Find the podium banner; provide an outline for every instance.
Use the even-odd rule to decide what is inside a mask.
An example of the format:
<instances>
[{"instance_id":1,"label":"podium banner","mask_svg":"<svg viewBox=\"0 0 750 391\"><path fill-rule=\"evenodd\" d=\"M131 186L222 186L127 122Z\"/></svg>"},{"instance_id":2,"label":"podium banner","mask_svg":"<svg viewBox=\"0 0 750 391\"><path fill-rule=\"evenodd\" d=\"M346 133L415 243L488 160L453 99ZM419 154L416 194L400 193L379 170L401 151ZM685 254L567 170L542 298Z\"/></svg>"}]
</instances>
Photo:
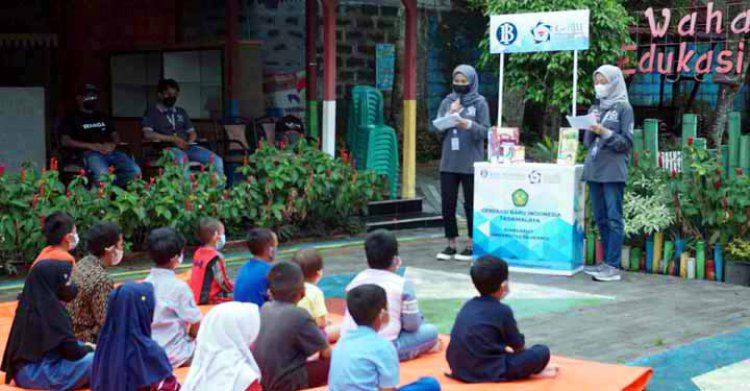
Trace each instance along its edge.
<instances>
[{"instance_id":1,"label":"podium banner","mask_svg":"<svg viewBox=\"0 0 750 391\"><path fill-rule=\"evenodd\" d=\"M476 258L488 254L499 257L508 262L512 270L564 275L573 275L583 266L584 256L583 240L584 234L583 228L585 201L584 194L585 184L581 182L582 166L565 166L550 164L534 164L500 165L485 163L475 163L474 223L474 253Z\"/></svg>"}]
</instances>

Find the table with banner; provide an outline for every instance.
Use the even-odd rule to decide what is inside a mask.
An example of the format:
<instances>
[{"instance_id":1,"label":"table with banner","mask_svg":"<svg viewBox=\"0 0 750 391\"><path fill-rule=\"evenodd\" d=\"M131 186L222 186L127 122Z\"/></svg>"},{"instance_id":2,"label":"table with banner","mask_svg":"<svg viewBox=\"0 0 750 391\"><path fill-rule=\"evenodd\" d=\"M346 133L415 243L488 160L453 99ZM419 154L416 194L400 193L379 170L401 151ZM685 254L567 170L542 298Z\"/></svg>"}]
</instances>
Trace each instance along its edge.
<instances>
[{"instance_id":1,"label":"table with banner","mask_svg":"<svg viewBox=\"0 0 750 391\"><path fill-rule=\"evenodd\" d=\"M509 263L511 270L556 275L572 275L581 270L584 262L584 233L583 224L585 216L585 185L581 180L583 167L579 165L571 166L539 163L499 164L481 162L475 164L475 179L473 233L475 259L488 254L502 258Z\"/></svg>"}]
</instances>

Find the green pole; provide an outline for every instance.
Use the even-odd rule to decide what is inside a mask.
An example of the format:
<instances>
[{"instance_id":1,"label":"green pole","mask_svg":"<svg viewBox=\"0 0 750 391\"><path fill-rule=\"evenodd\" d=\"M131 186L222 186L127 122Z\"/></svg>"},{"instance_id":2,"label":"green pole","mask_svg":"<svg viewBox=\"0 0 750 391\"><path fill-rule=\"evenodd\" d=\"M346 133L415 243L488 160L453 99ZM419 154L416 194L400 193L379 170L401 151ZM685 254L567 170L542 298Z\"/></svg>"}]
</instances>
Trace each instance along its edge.
<instances>
[{"instance_id":1,"label":"green pole","mask_svg":"<svg viewBox=\"0 0 750 391\"><path fill-rule=\"evenodd\" d=\"M728 170L730 178L734 178L736 175L736 168L741 166L739 160L741 128L741 116L739 112L729 112L728 129Z\"/></svg>"},{"instance_id":2,"label":"green pole","mask_svg":"<svg viewBox=\"0 0 750 391\"><path fill-rule=\"evenodd\" d=\"M306 100L306 118L308 133L310 137L317 139L319 134L318 119L318 100Z\"/></svg>"},{"instance_id":3,"label":"green pole","mask_svg":"<svg viewBox=\"0 0 750 391\"><path fill-rule=\"evenodd\" d=\"M693 114L684 114L683 117L682 142L682 146L686 146L688 138L693 137L694 141L697 136L697 115Z\"/></svg>"},{"instance_id":4,"label":"green pole","mask_svg":"<svg viewBox=\"0 0 750 391\"><path fill-rule=\"evenodd\" d=\"M741 143L740 141L739 161L739 165L746 173L750 167L750 134L745 135L740 136Z\"/></svg>"},{"instance_id":5,"label":"green pole","mask_svg":"<svg viewBox=\"0 0 750 391\"><path fill-rule=\"evenodd\" d=\"M633 153L638 155L639 159L643 157L644 144L643 135L643 129L634 129L633 138ZM631 159L631 165L634 160L635 159Z\"/></svg>"},{"instance_id":6,"label":"green pole","mask_svg":"<svg viewBox=\"0 0 750 391\"><path fill-rule=\"evenodd\" d=\"M658 131L659 125L658 120L652 119L646 119L644 125L644 144L645 150L650 151L654 165L658 160L658 154L659 150L658 141Z\"/></svg>"}]
</instances>

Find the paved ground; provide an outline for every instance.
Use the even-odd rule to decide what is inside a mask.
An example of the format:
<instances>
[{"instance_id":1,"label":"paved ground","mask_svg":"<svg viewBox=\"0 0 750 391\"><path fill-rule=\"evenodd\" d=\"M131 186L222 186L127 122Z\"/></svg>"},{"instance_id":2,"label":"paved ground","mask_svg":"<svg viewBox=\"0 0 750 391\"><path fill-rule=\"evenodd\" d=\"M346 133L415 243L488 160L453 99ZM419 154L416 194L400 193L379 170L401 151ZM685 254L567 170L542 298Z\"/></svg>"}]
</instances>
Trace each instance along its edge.
<instances>
[{"instance_id":1,"label":"paved ground","mask_svg":"<svg viewBox=\"0 0 750 391\"><path fill-rule=\"evenodd\" d=\"M612 297L616 299L592 306L583 306L564 313L547 313L520 319L519 323L529 342L549 344L554 352L563 355L600 361L622 363L705 337L734 331L750 326L750 289L718 283L632 273L627 273L621 283L596 283L582 274L571 278L512 273L511 282L526 283ZM402 244L401 255L405 266L464 274L468 273L469 264L457 262L439 262L434 260L434 254L444 246L443 240L439 238L440 230L404 232L404 236L431 235L438 237ZM360 248L327 251L325 255L325 275L354 273L365 267L364 251Z\"/></svg>"},{"instance_id":2,"label":"paved ground","mask_svg":"<svg viewBox=\"0 0 750 391\"><path fill-rule=\"evenodd\" d=\"M650 390L696 390L694 383L713 384L724 379L742 382L750 373L750 341L750 288L716 283L634 273L626 273L623 281L616 283L596 283L581 273L573 278L511 273L511 291L522 296L541 292L536 301L510 299L509 304L515 308L521 330L526 334L528 343L542 343L550 346L554 354L603 362L648 365L657 368L657 376ZM422 279L417 290L428 318L447 320L441 327L443 331L449 330L451 317L467 296L455 295L462 300L432 300L436 297L463 291L467 295L474 295L467 277L469 263L435 261L434 254L445 246L441 229L399 231L401 255L407 274ZM279 259L288 259L297 247L315 245L325 255L326 293L331 295L343 288L351 276L366 266L361 237L336 242L282 246ZM148 269L141 267L113 270L117 281L141 278ZM0 284L0 299L12 300L21 288L22 281ZM230 274L234 276L248 255L240 251L227 253ZM577 302L557 301L544 299L552 291L552 297L561 293L585 297ZM731 386L701 388L713 390L732 390ZM429 290L433 282L438 289Z\"/></svg>"}]
</instances>

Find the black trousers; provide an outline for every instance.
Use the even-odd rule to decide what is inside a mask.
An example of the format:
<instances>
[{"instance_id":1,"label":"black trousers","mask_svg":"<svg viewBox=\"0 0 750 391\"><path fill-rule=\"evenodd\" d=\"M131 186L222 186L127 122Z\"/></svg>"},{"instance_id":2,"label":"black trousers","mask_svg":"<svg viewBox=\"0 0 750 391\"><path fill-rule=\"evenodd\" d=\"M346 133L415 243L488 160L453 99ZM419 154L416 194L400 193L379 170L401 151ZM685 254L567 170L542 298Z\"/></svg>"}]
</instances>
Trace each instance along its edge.
<instances>
[{"instance_id":1,"label":"black trousers","mask_svg":"<svg viewBox=\"0 0 750 391\"><path fill-rule=\"evenodd\" d=\"M473 237L473 208L474 178L473 174L466 174L441 172L441 184L442 214L444 222L445 232L445 236L450 239L458 237L458 230L456 218L456 210L459 185L462 185L464 197L464 208L466 216L468 229L468 237Z\"/></svg>"}]
</instances>

